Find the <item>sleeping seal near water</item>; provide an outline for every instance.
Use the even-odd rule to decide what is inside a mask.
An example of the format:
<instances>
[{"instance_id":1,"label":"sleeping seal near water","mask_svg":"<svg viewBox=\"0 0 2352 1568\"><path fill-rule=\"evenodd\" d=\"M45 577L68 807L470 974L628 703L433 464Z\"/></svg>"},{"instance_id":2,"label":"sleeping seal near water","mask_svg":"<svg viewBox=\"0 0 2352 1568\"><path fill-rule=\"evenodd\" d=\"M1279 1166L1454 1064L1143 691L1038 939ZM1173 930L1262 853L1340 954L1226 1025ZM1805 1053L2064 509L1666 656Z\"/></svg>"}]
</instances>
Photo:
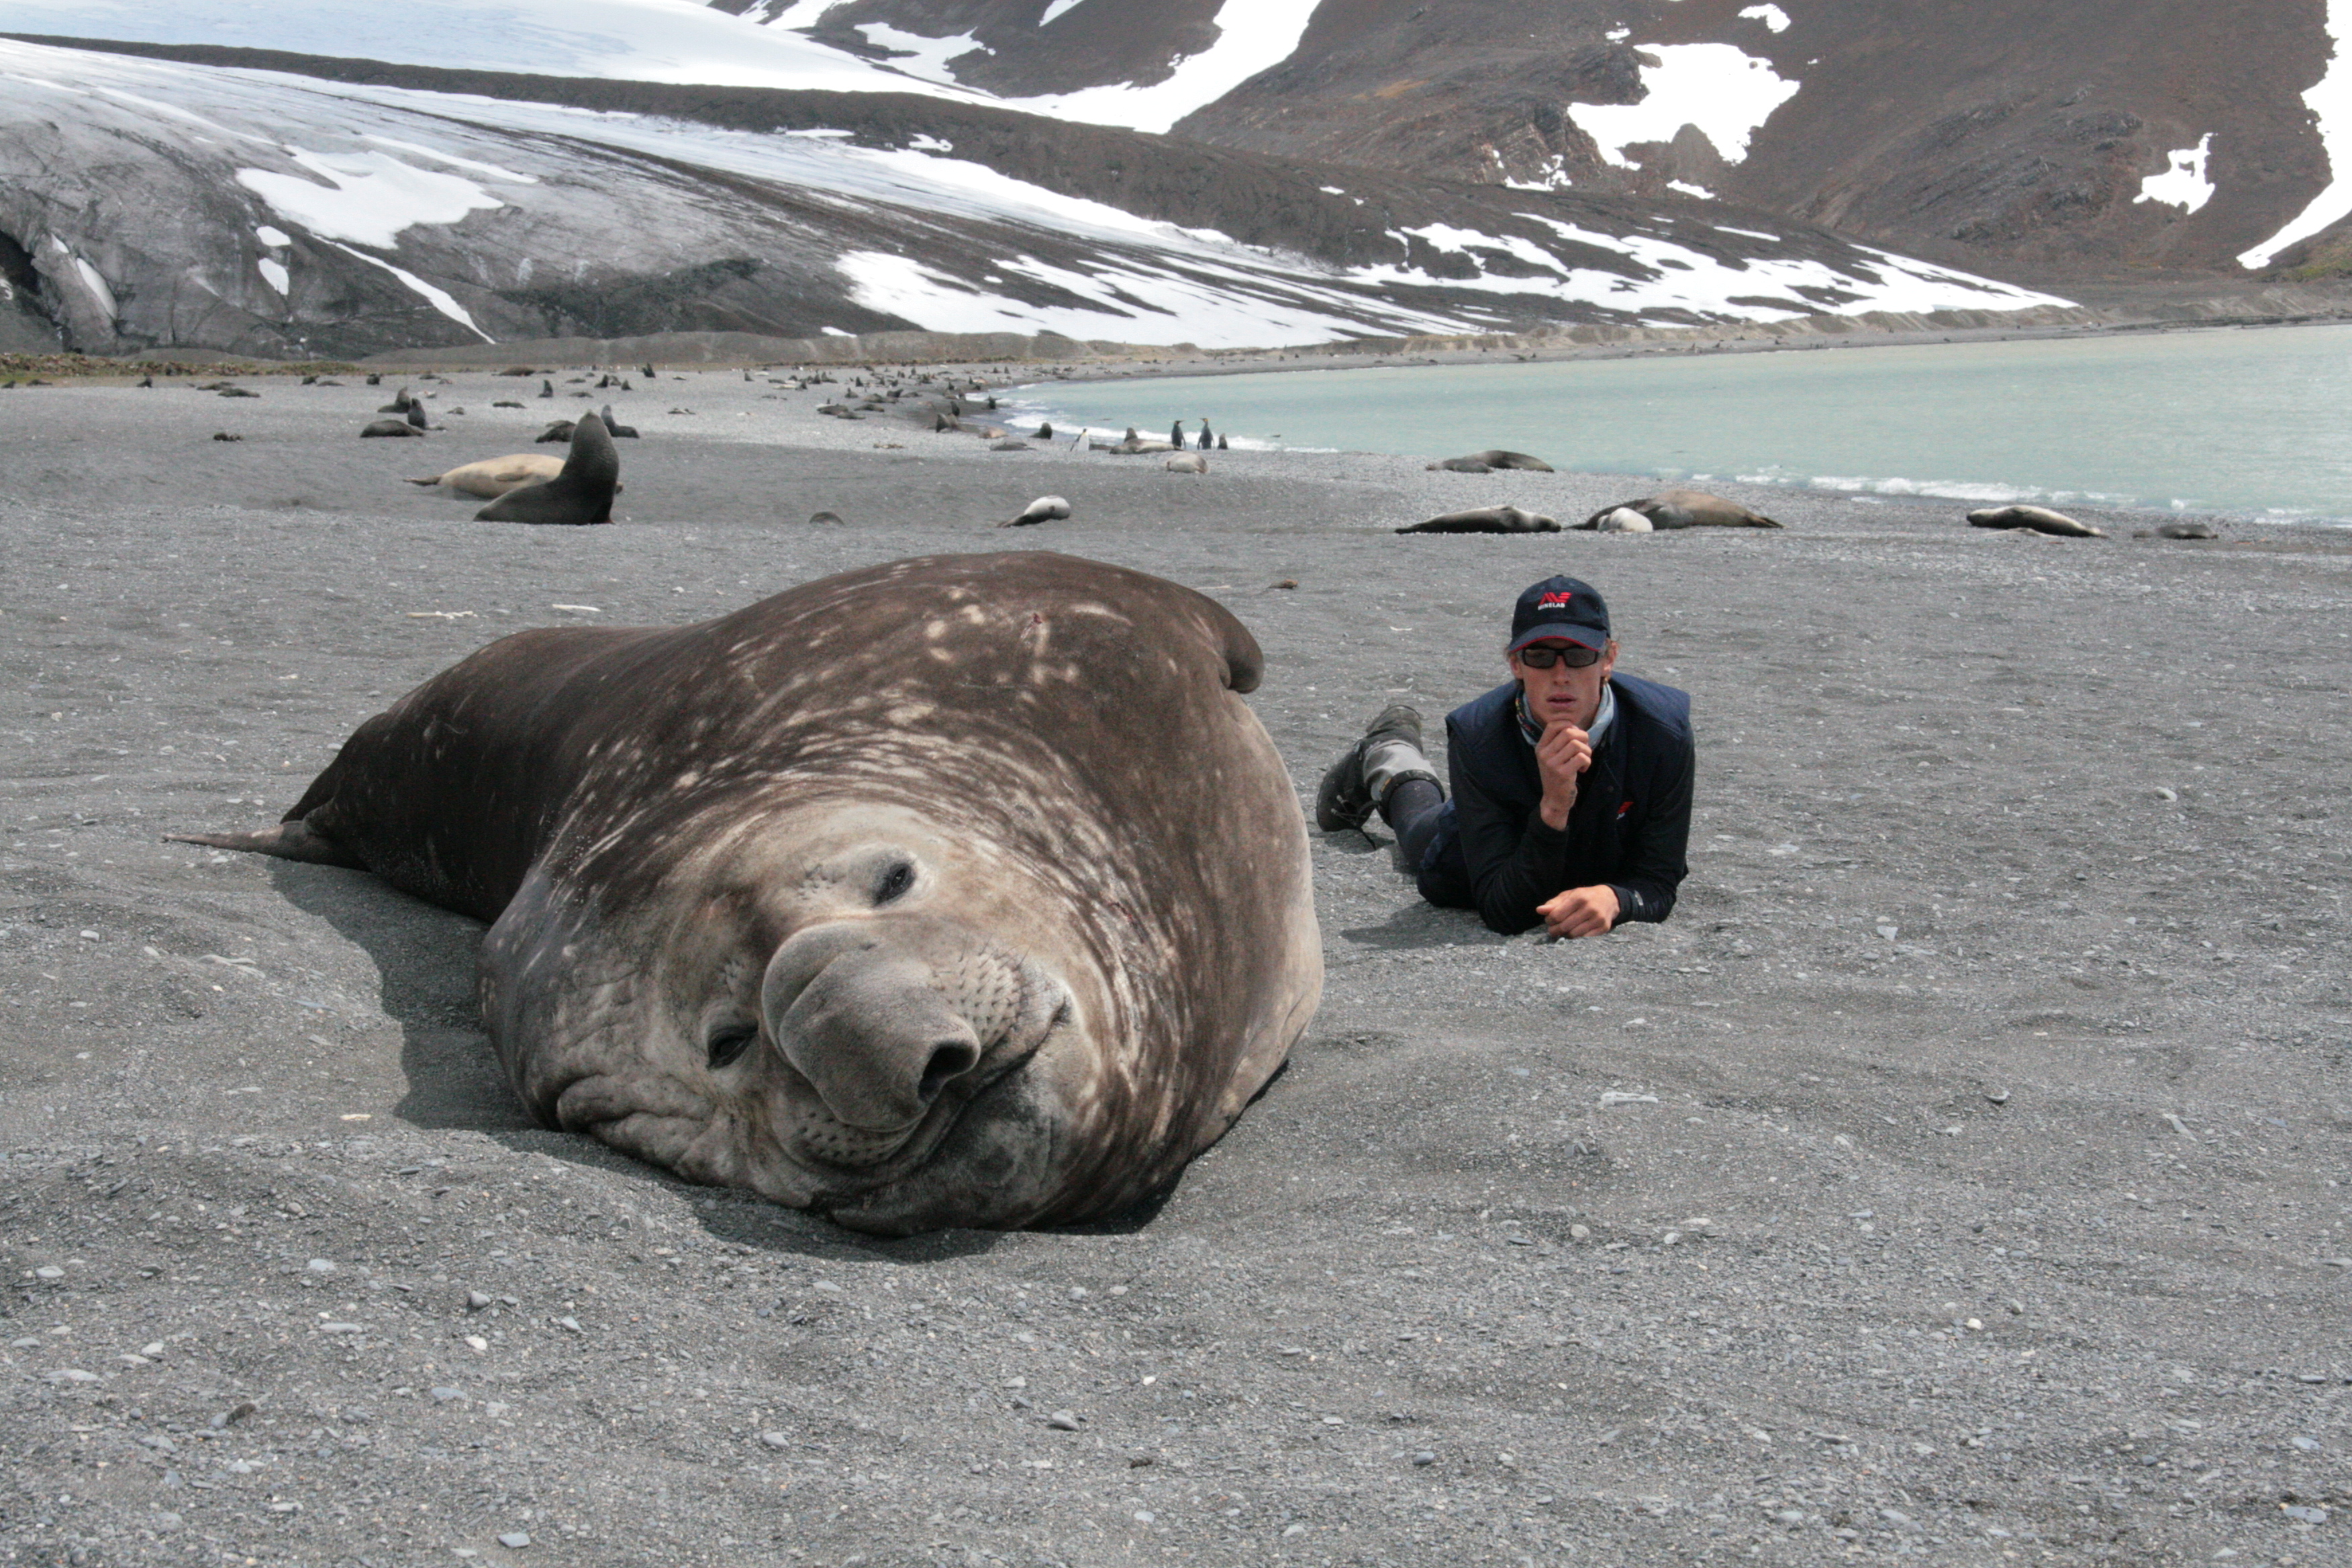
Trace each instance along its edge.
<instances>
[{"instance_id":1,"label":"sleeping seal near water","mask_svg":"<svg viewBox=\"0 0 2352 1568\"><path fill-rule=\"evenodd\" d=\"M513 454L465 464L429 478L413 479L407 482L423 487L444 487L487 500L495 499L521 487L551 479L561 472L564 459L543 454Z\"/></svg>"},{"instance_id":2,"label":"sleeping seal near water","mask_svg":"<svg viewBox=\"0 0 2352 1568\"><path fill-rule=\"evenodd\" d=\"M1599 531L1623 532L1634 533L1654 531L1654 526L1648 517L1628 507L1622 506L1599 515L1593 526Z\"/></svg>"},{"instance_id":3,"label":"sleeping seal near water","mask_svg":"<svg viewBox=\"0 0 2352 1568\"><path fill-rule=\"evenodd\" d=\"M1489 470L1520 470L1549 473L1556 471L1550 465L1528 454L1504 449L1487 449L1466 457L1457 461L1482 464Z\"/></svg>"},{"instance_id":4,"label":"sleeping seal near water","mask_svg":"<svg viewBox=\"0 0 2352 1568\"><path fill-rule=\"evenodd\" d=\"M1495 534L1560 531L1560 526L1554 519L1507 505L1453 512L1394 530L1399 533Z\"/></svg>"},{"instance_id":5,"label":"sleeping seal near water","mask_svg":"<svg viewBox=\"0 0 2352 1568\"><path fill-rule=\"evenodd\" d=\"M1742 527L1780 529L1780 522L1740 504L1705 491L1676 488L1600 510L1576 527L1587 531L1599 529L1602 519L1617 510L1630 510L1647 519L1654 530L1675 530L1695 527Z\"/></svg>"},{"instance_id":6,"label":"sleeping seal near water","mask_svg":"<svg viewBox=\"0 0 2352 1568\"><path fill-rule=\"evenodd\" d=\"M581 525L610 522L612 500L618 489L619 463L616 450L598 416L584 413L574 425L568 456L554 479L509 491L476 514L476 521Z\"/></svg>"},{"instance_id":7,"label":"sleeping seal near water","mask_svg":"<svg viewBox=\"0 0 2352 1568\"><path fill-rule=\"evenodd\" d=\"M2057 511L2036 506L2020 504L1972 510L1965 515L1971 527L2001 530L2026 530L2059 537L2106 537L2102 531Z\"/></svg>"},{"instance_id":8,"label":"sleeping seal near water","mask_svg":"<svg viewBox=\"0 0 2352 1568\"><path fill-rule=\"evenodd\" d=\"M411 424L404 418L379 418L367 424L359 434L363 437L371 438L388 437L422 437L428 434L425 430Z\"/></svg>"},{"instance_id":9,"label":"sleeping seal near water","mask_svg":"<svg viewBox=\"0 0 2352 1568\"><path fill-rule=\"evenodd\" d=\"M692 1181L744 1188L869 1233L1070 1224L1115 1215L1168 1186L1271 1079L1316 1009L1322 969L1303 817L1285 764L1241 694L1256 688L1264 661L1247 628L1204 595L1134 571L1053 553L1013 552L899 561L806 584L718 619L671 628L548 627L498 640L364 722L276 827L183 840L367 870L409 894L492 924L480 951L483 1025L517 1097L543 1126L585 1133Z\"/></svg>"}]
</instances>

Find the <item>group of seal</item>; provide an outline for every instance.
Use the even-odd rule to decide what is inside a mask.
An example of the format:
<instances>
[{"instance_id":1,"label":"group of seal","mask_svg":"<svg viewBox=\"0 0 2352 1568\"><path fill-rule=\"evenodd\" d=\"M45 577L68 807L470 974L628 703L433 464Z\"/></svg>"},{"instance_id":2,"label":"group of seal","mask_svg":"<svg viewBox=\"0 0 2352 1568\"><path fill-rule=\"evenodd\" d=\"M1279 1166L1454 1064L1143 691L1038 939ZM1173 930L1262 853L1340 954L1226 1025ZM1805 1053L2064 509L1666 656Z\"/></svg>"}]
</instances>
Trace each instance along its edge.
<instances>
[{"instance_id":1,"label":"group of seal","mask_svg":"<svg viewBox=\"0 0 2352 1568\"><path fill-rule=\"evenodd\" d=\"M1695 527L1738 527L1779 529L1782 524L1748 507L1707 492L1676 488L1601 509L1575 527L1583 531L1644 531L1685 529ZM1630 519L1615 517L1621 512L1632 514ZM1636 526L1632 519L1638 519L1647 527Z\"/></svg>"},{"instance_id":2,"label":"group of seal","mask_svg":"<svg viewBox=\"0 0 2352 1568\"><path fill-rule=\"evenodd\" d=\"M583 1132L693 1181L741 1187L868 1232L1068 1224L1111 1215L1163 1189L1224 1131L1280 1066L1317 1006L1322 970L1303 818L1287 771L1246 702L1264 661L1244 625L1204 595L1134 571L1055 554L1019 552L903 560L806 584L714 620L671 628L557 627L498 640L362 723L275 828L184 836L184 841L370 871L409 894L492 924L480 955L483 1024L517 1096L542 1125Z\"/></svg>"}]
</instances>

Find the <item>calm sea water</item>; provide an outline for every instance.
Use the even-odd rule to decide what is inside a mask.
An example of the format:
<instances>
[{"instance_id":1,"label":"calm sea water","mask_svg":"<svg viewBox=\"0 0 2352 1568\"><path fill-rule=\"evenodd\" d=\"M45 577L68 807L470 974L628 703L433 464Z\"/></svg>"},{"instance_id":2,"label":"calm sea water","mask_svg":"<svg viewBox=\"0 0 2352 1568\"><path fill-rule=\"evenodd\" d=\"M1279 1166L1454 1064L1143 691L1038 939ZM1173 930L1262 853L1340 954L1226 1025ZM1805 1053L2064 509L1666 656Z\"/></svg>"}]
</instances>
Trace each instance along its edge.
<instances>
[{"instance_id":1,"label":"calm sea water","mask_svg":"<svg viewBox=\"0 0 2352 1568\"><path fill-rule=\"evenodd\" d=\"M1172 419L1206 417L1237 444L1443 456L1496 447L1529 451L1562 468L1696 480L1737 479L1848 491L2179 509L2259 521L2352 523L2352 326L2307 326L1982 343L1252 374L1022 388L1015 407L1056 422L1163 434Z\"/></svg>"}]
</instances>

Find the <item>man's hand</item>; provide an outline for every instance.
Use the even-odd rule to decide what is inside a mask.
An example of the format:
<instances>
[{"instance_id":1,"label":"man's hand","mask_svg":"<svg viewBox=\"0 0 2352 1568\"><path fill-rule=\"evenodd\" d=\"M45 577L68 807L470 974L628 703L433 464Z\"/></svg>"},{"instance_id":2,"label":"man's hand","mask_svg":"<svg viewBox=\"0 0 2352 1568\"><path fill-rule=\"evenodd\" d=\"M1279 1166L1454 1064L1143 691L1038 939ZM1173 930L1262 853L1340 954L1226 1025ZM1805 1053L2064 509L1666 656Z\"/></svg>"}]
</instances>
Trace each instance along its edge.
<instances>
[{"instance_id":1,"label":"man's hand","mask_svg":"<svg viewBox=\"0 0 2352 1568\"><path fill-rule=\"evenodd\" d=\"M1613 888L1606 884L1568 889L1537 907L1538 915L1543 919L1549 935L1557 941L1602 934L1612 929L1620 912L1620 901Z\"/></svg>"},{"instance_id":2,"label":"man's hand","mask_svg":"<svg viewBox=\"0 0 2352 1568\"><path fill-rule=\"evenodd\" d=\"M1563 830L1578 797L1580 777L1592 763L1591 738L1585 730L1557 721L1547 726L1536 742L1535 752L1543 792L1538 811L1542 820L1554 830Z\"/></svg>"}]
</instances>

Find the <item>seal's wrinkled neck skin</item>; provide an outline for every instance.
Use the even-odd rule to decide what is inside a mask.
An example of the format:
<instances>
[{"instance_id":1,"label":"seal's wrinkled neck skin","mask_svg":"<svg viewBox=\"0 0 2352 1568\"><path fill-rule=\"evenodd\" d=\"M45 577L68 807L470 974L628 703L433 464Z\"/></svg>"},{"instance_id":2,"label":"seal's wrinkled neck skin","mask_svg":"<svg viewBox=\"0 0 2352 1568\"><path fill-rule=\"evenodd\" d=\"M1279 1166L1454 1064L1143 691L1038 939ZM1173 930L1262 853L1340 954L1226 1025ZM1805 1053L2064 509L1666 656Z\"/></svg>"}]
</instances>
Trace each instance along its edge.
<instances>
[{"instance_id":1,"label":"seal's wrinkled neck skin","mask_svg":"<svg viewBox=\"0 0 2352 1568\"><path fill-rule=\"evenodd\" d=\"M755 833L687 834L659 898L636 904L663 921L566 905L537 874L492 931L483 955L484 1015L519 1093L546 1121L594 1135L695 1180L747 1187L864 1229L908 1231L944 1222L1018 1225L1051 1211L1087 1173L1071 1166L1106 1115L1132 1116L1154 1088L1137 1082L1138 1064L1108 1043L1138 1037L1123 1021L1148 998L1114 994L1097 940L1038 918L1066 902L984 841L945 837L910 809L836 803L761 819ZM1172 1106L1156 1121L1175 1161L1190 1153ZM984 932L1021 931L1021 950Z\"/></svg>"}]
</instances>

